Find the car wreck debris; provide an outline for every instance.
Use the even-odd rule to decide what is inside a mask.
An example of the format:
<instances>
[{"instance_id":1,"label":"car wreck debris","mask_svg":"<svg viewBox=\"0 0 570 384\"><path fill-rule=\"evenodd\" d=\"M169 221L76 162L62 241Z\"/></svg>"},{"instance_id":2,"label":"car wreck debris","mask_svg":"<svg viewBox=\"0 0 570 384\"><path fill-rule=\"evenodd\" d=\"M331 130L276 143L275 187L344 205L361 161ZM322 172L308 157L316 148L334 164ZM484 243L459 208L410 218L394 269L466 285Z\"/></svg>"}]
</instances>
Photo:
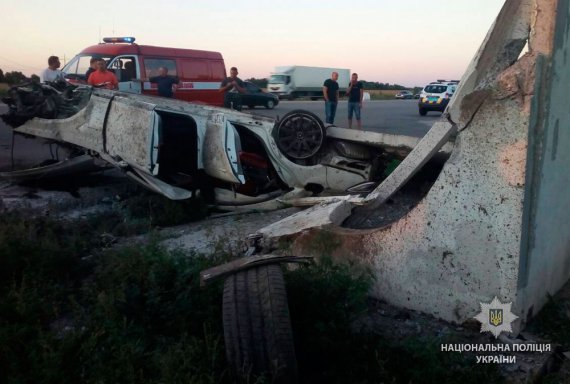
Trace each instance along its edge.
<instances>
[{"instance_id":1,"label":"car wreck debris","mask_svg":"<svg viewBox=\"0 0 570 384\"><path fill-rule=\"evenodd\" d=\"M49 119L64 119L74 115L81 109L85 107L85 102L88 98L85 93L90 94L91 89L84 87L79 88L64 82L41 83L31 82L26 84L10 88L8 95L1 100L9 106L9 113L2 115L2 118L5 123L15 128L23 124L34 117Z\"/></svg>"}]
</instances>

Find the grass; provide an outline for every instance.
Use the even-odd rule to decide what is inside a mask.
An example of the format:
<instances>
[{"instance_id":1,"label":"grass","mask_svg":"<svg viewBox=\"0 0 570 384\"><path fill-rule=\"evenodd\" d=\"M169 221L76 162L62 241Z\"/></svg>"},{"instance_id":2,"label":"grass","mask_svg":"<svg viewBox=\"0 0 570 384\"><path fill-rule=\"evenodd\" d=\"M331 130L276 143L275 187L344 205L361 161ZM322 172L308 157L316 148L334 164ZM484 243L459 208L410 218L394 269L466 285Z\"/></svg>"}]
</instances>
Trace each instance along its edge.
<instances>
[{"instance_id":1,"label":"grass","mask_svg":"<svg viewBox=\"0 0 570 384\"><path fill-rule=\"evenodd\" d=\"M224 255L207 257L169 252L153 244L95 253L96 241L84 240L98 238L82 233L86 225L65 225L42 219L31 221L13 217L0 223L0 269L2 276L0 283L0 382L9 383L35 382L50 383L81 382L85 383L116 382L126 383L167 382L215 383L225 380L226 373L220 325L221 289L220 284L204 289L199 289L198 271L220 262Z\"/></svg>"},{"instance_id":2,"label":"grass","mask_svg":"<svg viewBox=\"0 0 570 384\"><path fill-rule=\"evenodd\" d=\"M76 222L62 223L43 218L27 219L12 215L2 217L0 227L0 382L7 383L231 383L226 367L221 318L222 283L201 290L198 283L199 271L227 260L233 255L219 254L205 256L166 250L151 240L148 244L115 249L101 249L100 234L112 230L117 222L97 219ZM456 354L441 354L437 340L407 339L389 343L371 331L355 327L356 322L367 310L368 293L373 282L371 272L354 264L339 264L324 256L318 263L285 272L300 373L303 383L455 383L459 377L463 383L498 382L498 377L492 366L474 369L474 363L464 360ZM334 247L334 241L326 234L316 242Z\"/></svg>"},{"instance_id":3,"label":"grass","mask_svg":"<svg viewBox=\"0 0 570 384\"><path fill-rule=\"evenodd\" d=\"M285 273L300 376L302 383L479 383L498 383L503 381L495 366L475 367L475 361L456 354L446 354L439 351L443 340L432 338L406 338L396 342L387 341L370 330L355 327L356 322L368 309L368 295L373 279L370 271L357 265L348 263L342 264L335 263L329 258L323 257L318 264L306 266Z\"/></svg>"},{"instance_id":4,"label":"grass","mask_svg":"<svg viewBox=\"0 0 570 384\"><path fill-rule=\"evenodd\" d=\"M366 90L364 91L370 94L371 101L372 100L395 100L395 95L399 92L401 91L397 90Z\"/></svg>"}]
</instances>

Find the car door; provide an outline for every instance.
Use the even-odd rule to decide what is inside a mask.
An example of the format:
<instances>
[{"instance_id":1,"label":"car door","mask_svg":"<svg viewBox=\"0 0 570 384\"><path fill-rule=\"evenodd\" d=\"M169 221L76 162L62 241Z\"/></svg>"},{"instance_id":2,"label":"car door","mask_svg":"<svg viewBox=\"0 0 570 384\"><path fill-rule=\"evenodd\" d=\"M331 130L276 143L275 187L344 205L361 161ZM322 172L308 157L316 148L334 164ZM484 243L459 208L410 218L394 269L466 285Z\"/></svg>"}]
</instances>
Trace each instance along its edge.
<instances>
[{"instance_id":1,"label":"car door","mask_svg":"<svg viewBox=\"0 0 570 384\"><path fill-rule=\"evenodd\" d=\"M113 70L119 82L118 86L119 90L123 92L140 94L142 91L142 85L140 81L140 71L138 67L138 61L136 56L118 56L109 64L108 68Z\"/></svg>"},{"instance_id":2,"label":"car door","mask_svg":"<svg viewBox=\"0 0 570 384\"><path fill-rule=\"evenodd\" d=\"M208 117L206 124L206 130L204 135L202 152L204 171L210 176L228 182L241 184L245 183L245 179L239 158L239 154L241 151L241 144L238 133L234 126L227 119L224 113L214 113Z\"/></svg>"},{"instance_id":3,"label":"car door","mask_svg":"<svg viewBox=\"0 0 570 384\"><path fill-rule=\"evenodd\" d=\"M247 105L254 106L259 105L263 105L263 101L261 100L260 99L261 90L255 85L251 83L247 82L245 83L246 93L246 94L242 96L242 104Z\"/></svg>"},{"instance_id":4,"label":"car door","mask_svg":"<svg viewBox=\"0 0 570 384\"><path fill-rule=\"evenodd\" d=\"M155 137L158 133L160 124L155 113L155 104L132 98L127 95L116 94L110 102L105 114L100 114L98 124L105 125L102 131L104 147L104 152L113 158L120 158L131 166L151 174L155 174L156 155L155 153L156 141ZM95 122L89 123L96 126Z\"/></svg>"}]
</instances>

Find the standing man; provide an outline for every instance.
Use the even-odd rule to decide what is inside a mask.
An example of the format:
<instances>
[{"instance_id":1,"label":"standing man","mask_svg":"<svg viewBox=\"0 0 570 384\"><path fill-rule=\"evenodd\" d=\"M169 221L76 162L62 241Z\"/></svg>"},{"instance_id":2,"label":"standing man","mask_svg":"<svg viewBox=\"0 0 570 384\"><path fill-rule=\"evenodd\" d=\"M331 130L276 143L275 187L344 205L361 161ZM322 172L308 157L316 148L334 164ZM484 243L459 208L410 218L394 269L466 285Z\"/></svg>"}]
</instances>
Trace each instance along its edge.
<instances>
[{"instance_id":1,"label":"standing man","mask_svg":"<svg viewBox=\"0 0 570 384\"><path fill-rule=\"evenodd\" d=\"M355 115L358 129L361 129L361 112L363 96L363 92L362 83L358 81L358 73L352 73L351 80L347 90L348 102L348 124L349 130L352 126L352 120L353 114Z\"/></svg>"},{"instance_id":2,"label":"standing man","mask_svg":"<svg viewBox=\"0 0 570 384\"><path fill-rule=\"evenodd\" d=\"M237 77L238 71L236 67L232 67L230 70L230 77L223 80L220 87L219 92L224 92L224 107L241 111L242 106L241 103L241 99L240 94L246 93L245 85L243 81Z\"/></svg>"},{"instance_id":3,"label":"standing man","mask_svg":"<svg viewBox=\"0 0 570 384\"><path fill-rule=\"evenodd\" d=\"M104 88L114 90L118 89L118 81L114 73L108 71L106 65L106 61L102 58L97 61L97 70L91 73L88 79L88 84L95 87Z\"/></svg>"},{"instance_id":4,"label":"standing man","mask_svg":"<svg viewBox=\"0 0 570 384\"><path fill-rule=\"evenodd\" d=\"M65 82L64 73L59 70L60 64L59 58L56 56L50 56L48 59L48 67L42 72L41 76L42 82L52 82L60 80Z\"/></svg>"},{"instance_id":5,"label":"standing man","mask_svg":"<svg viewBox=\"0 0 570 384\"><path fill-rule=\"evenodd\" d=\"M323 94L325 101L325 107L326 123L333 125L336 112L339 96L338 73L333 71L330 79L325 80L323 87Z\"/></svg>"},{"instance_id":6,"label":"standing man","mask_svg":"<svg viewBox=\"0 0 570 384\"><path fill-rule=\"evenodd\" d=\"M97 70L97 63L99 59L100 58L92 57L91 57L90 61L90 65L87 71L86 70L85 78L86 82L89 78L90 74Z\"/></svg>"},{"instance_id":7,"label":"standing man","mask_svg":"<svg viewBox=\"0 0 570 384\"><path fill-rule=\"evenodd\" d=\"M176 85L179 84L179 79L175 76L167 76L168 70L166 67L159 67L159 75L157 76L150 77L149 80L152 83L157 83L158 95L160 96L169 98L173 98L176 89Z\"/></svg>"}]
</instances>

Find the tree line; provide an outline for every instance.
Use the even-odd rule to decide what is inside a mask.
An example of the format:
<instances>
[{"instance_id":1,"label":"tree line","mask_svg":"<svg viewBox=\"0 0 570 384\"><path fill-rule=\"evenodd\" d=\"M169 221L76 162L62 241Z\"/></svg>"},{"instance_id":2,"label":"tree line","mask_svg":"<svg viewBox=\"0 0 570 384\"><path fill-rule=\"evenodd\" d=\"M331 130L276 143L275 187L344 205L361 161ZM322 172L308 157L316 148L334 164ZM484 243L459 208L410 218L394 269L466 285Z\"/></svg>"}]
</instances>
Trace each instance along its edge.
<instances>
[{"instance_id":1,"label":"tree line","mask_svg":"<svg viewBox=\"0 0 570 384\"><path fill-rule=\"evenodd\" d=\"M397 84L383 83L379 82L361 81L364 89L371 90L406 90L410 88ZM258 79L256 78L245 79L261 88L267 88L268 80L269 79L263 78Z\"/></svg>"},{"instance_id":2,"label":"tree line","mask_svg":"<svg viewBox=\"0 0 570 384\"><path fill-rule=\"evenodd\" d=\"M18 71L13 71L4 73L2 69L0 69L0 83L6 83L12 85L20 83L29 80L22 72ZM398 84L393 84L376 82L362 81L363 88L369 90L405 90L409 88ZM246 80L256 85L261 88L267 88L268 79L264 78L256 79L258 78L251 78Z\"/></svg>"},{"instance_id":3,"label":"tree line","mask_svg":"<svg viewBox=\"0 0 570 384\"><path fill-rule=\"evenodd\" d=\"M4 73L4 72L1 68L0 71L0 83L6 83L10 85L18 84L22 82L27 81L28 79L22 72L18 71L13 71Z\"/></svg>"}]
</instances>

